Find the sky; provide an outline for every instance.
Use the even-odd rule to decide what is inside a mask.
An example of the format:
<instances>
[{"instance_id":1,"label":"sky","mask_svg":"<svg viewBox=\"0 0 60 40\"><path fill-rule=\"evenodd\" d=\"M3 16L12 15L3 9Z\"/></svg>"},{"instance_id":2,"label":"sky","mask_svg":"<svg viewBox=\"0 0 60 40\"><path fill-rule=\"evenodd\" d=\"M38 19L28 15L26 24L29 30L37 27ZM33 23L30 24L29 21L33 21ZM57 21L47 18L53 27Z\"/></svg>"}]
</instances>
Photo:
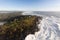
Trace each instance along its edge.
<instances>
[{"instance_id":1,"label":"sky","mask_svg":"<svg viewBox=\"0 0 60 40\"><path fill-rule=\"evenodd\" d=\"M60 11L60 0L0 0L0 11L8 10L12 11L10 10L14 11L16 10L23 11Z\"/></svg>"}]
</instances>

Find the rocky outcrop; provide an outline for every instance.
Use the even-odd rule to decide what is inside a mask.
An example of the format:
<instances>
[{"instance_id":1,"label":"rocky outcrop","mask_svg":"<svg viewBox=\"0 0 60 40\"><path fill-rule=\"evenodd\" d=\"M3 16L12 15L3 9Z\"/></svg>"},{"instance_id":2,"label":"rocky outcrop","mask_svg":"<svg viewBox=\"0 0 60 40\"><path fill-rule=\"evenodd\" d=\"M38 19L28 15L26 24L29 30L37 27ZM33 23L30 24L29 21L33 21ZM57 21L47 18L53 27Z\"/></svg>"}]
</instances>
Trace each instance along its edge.
<instances>
[{"instance_id":1,"label":"rocky outcrop","mask_svg":"<svg viewBox=\"0 0 60 40\"><path fill-rule=\"evenodd\" d=\"M33 33L39 30L37 26L38 22L39 24L39 19L42 20L42 17L35 16L27 15L22 15L20 16L12 17L6 20L8 22L6 23L0 27L0 40L24 40L27 35L30 34L35 34Z\"/></svg>"}]
</instances>

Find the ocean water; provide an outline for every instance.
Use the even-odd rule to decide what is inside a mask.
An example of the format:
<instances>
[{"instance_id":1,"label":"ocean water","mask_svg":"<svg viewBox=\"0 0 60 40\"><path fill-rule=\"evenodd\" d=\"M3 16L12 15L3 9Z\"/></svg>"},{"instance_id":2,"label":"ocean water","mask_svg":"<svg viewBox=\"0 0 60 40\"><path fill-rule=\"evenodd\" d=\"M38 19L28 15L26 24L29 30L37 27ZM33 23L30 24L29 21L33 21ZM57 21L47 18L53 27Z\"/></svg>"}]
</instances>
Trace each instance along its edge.
<instances>
[{"instance_id":1,"label":"ocean water","mask_svg":"<svg viewBox=\"0 0 60 40\"><path fill-rule=\"evenodd\" d=\"M41 15L39 13L36 12L36 13L34 14L34 12L26 12L24 13L25 16L27 14L27 15L37 15L38 17L39 15L43 17L42 21L40 19L41 23L40 24L38 24L38 28L40 29L38 32L35 32L35 34L30 34L26 36L25 40L60 40L60 16L55 16L56 14L53 13L53 15L52 14L51 15L47 14L45 15L45 14ZM57 15L58 15L58 14Z\"/></svg>"},{"instance_id":2,"label":"ocean water","mask_svg":"<svg viewBox=\"0 0 60 40\"><path fill-rule=\"evenodd\" d=\"M44 16L42 17L46 16L50 17L51 16L60 17L60 12L54 12L50 11L52 12L48 11L30 11L22 13L24 15L33 15Z\"/></svg>"}]
</instances>

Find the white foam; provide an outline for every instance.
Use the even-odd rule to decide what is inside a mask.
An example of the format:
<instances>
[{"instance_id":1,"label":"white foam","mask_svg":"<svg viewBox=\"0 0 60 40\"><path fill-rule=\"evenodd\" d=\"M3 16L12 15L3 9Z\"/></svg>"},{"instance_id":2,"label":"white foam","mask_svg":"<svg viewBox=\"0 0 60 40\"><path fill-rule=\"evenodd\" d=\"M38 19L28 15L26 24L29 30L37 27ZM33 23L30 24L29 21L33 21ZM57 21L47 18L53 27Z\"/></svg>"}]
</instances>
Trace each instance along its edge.
<instances>
[{"instance_id":1,"label":"white foam","mask_svg":"<svg viewBox=\"0 0 60 40\"><path fill-rule=\"evenodd\" d=\"M31 34L30 34L24 39L27 40L35 40L35 35Z\"/></svg>"},{"instance_id":2,"label":"white foam","mask_svg":"<svg viewBox=\"0 0 60 40\"><path fill-rule=\"evenodd\" d=\"M60 40L60 18L58 18L51 16L52 17L48 17L44 18L38 26L39 29L40 27L40 31L34 33L36 34L33 35L28 35L25 40ZM32 39L32 37L33 37L33 38Z\"/></svg>"}]
</instances>

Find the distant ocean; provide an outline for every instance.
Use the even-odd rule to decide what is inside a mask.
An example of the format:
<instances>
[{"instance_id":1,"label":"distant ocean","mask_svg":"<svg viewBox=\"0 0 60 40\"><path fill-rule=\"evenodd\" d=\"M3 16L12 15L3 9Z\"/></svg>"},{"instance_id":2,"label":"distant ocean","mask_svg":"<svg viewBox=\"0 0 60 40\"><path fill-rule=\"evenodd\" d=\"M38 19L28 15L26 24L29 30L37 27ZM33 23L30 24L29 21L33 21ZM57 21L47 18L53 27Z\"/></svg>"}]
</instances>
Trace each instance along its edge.
<instances>
[{"instance_id":1,"label":"distant ocean","mask_svg":"<svg viewBox=\"0 0 60 40\"><path fill-rule=\"evenodd\" d=\"M60 12L52 11L22 11L23 16L24 15L39 15L50 16L60 17ZM18 13L16 12L22 12L20 11L0 11L0 13L16 13L14 12Z\"/></svg>"},{"instance_id":2,"label":"distant ocean","mask_svg":"<svg viewBox=\"0 0 60 40\"><path fill-rule=\"evenodd\" d=\"M28 11L30 12L25 12L22 14L27 15L38 15L47 16L51 16L60 17L60 12L54 12L50 11L52 12L48 11Z\"/></svg>"}]
</instances>

